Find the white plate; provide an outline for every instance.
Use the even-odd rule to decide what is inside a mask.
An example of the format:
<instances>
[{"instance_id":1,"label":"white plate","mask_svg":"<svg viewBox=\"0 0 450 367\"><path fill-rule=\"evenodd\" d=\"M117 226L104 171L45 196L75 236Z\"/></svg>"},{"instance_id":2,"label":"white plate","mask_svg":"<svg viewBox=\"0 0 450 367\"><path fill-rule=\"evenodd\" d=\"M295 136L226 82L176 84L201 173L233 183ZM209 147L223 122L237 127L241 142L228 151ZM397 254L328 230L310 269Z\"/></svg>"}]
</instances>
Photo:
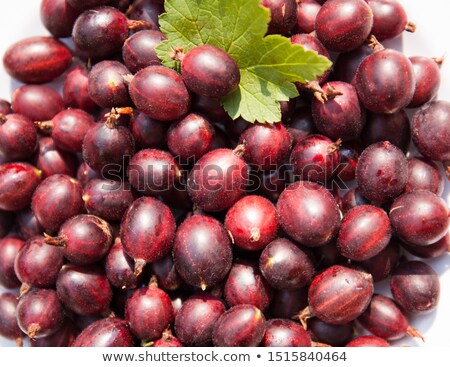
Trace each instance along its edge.
<instances>
[{"instance_id":1,"label":"white plate","mask_svg":"<svg viewBox=\"0 0 450 367\"><path fill-rule=\"evenodd\" d=\"M401 37L386 43L384 45L401 50L408 56L418 56L441 57L449 51L449 42L447 2L443 0L430 0L426 1L408 0L400 0L407 11L410 21L416 22L417 30L414 34L406 33ZM450 262L450 254L443 257L429 262L440 275L441 285L441 299L437 310L429 314L413 318L411 322L425 337L427 342L423 343L409 338L405 338L398 342L399 345L450 346L448 335L450 324L450 274L449 270ZM23 1L12 1L2 2L0 14L0 56L13 43L27 37L49 34L40 22L40 0L27 0L25 5ZM1 66L0 75L0 98L10 100L11 92L20 84L12 81ZM439 95L440 99L450 100L450 60L446 60L441 69L443 82ZM450 183L446 181L446 189L444 195L446 201L450 206ZM0 346L14 345L0 338ZM388 292L388 288L384 285L383 290Z\"/></svg>"}]
</instances>

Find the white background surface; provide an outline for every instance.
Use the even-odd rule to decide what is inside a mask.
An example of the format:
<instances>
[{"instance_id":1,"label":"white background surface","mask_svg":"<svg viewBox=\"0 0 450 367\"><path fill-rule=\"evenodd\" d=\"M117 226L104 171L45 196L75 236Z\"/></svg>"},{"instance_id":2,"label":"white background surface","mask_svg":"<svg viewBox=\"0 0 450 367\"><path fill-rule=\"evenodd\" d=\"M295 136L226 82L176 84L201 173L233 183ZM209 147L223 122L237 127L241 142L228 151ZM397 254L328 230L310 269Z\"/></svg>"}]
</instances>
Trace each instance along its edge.
<instances>
[{"instance_id":1,"label":"white background surface","mask_svg":"<svg viewBox=\"0 0 450 367\"><path fill-rule=\"evenodd\" d=\"M403 37L384 43L387 46L402 50L409 56L419 56L440 57L450 52L450 32L448 28L448 15L449 3L444 0L429 0L425 1L409 0L400 0L407 11L410 20L415 22L418 30L413 34L405 33ZM450 328L450 255L446 254L443 258L429 262L440 275L441 283L441 299L437 310L429 314L412 318L412 326L418 328L427 341L424 343L407 338L400 340L397 344L401 345L442 346L450 346L449 332ZM39 14L40 0L0 1L0 55L3 55L9 45L23 38L38 35L47 35L48 33L41 23ZM450 100L450 58L442 65L442 84L439 95L440 99ZM11 81L1 66L0 75L0 98L10 100L11 91L20 84ZM446 182L445 200L450 206L450 184ZM14 345L0 338L0 346ZM385 286L381 289L387 293L389 289Z\"/></svg>"}]
</instances>

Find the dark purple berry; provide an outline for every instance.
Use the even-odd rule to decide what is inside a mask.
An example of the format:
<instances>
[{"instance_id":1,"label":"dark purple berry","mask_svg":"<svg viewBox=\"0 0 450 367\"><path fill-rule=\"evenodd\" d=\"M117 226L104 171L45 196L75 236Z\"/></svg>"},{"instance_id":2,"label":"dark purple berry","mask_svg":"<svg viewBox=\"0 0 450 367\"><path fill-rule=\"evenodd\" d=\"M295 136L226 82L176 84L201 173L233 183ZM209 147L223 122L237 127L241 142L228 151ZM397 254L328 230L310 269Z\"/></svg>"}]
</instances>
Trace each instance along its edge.
<instances>
[{"instance_id":1,"label":"dark purple berry","mask_svg":"<svg viewBox=\"0 0 450 367\"><path fill-rule=\"evenodd\" d=\"M67 0L43 0L41 3L40 14L42 23L53 36L59 38L70 37L71 35L73 26L81 11L75 9L69 4Z\"/></svg>"},{"instance_id":2,"label":"dark purple berry","mask_svg":"<svg viewBox=\"0 0 450 367\"><path fill-rule=\"evenodd\" d=\"M18 346L22 346L22 340L23 336L24 336L17 323L16 312L18 301L16 294L10 293L5 292L0 294L0 336L7 339L14 340Z\"/></svg>"},{"instance_id":3,"label":"dark purple berry","mask_svg":"<svg viewBox=\"0 0 450 367\"><path fill-rule=\"evenodd\" d=\"M74 347L132 347L134 344L133 338L128 328L126 321L118 318L104 318L93 323L81 332L72 345Z\"/></svg>"},{"instance_id":4,"label":"dark purple berry","mask_svg":"<svg viewBox=\"0 0 450 367\"><path fill-rule=\"evenodd\" d=\"M260 4L265 7L269 9L270 13L270 20L267 34L286 34L295 26L297 17L297 5L295 0L261 0Z\"/></svg>"},{"instance_id":5,"label":"dark purple berry","mask_svg":"<svg viewBox=\"0 0 450 367\"><path fill-rule=\"evenodd\" d=\"M273 319L266 321L266 330L260 346L267 347L311 347L311 339L307 332L299 324L287 319Z\"/></svg>"},{"instance_id":6,"label":"dark purple berry","mask_svg":"<svg viewBox=\"0 0 450 367\"><path fill-rule=\"evenodd\" d=\"M432 100L436 96L440 86L441 80L439 65L439 60L424 57L417 56L408 58L411 61L414 71L416 83L414 95L408 107L412 108L419 107Z\"/></svg>"},{"instance_id":7,"label":"dark purple berry","mask_svg":"<svg viewBox=\"0 0 450 367\"><path fill-rule=\"evenodd\" d=\"M9 289L18 288L21 283L16 274L14 268L14 263L17 256L20 250L24 245L24 241L18 238L12 237L6 237L1 239L0 240L0 286Z\"/></svg>"},{"instance_id":8,"label":"dark purple berry","mask_svg":"<svg viewBox=\"0 0 450 367\"><path fill-rule=\"evenodd\" d=\"M17 114L10 114L4 115L0 114L0 150L9 161L19 161L29 159L35 151L37 146L37 134L36 129L33 125L33 122L24 116Z\"/></svg>"}]
</instances>

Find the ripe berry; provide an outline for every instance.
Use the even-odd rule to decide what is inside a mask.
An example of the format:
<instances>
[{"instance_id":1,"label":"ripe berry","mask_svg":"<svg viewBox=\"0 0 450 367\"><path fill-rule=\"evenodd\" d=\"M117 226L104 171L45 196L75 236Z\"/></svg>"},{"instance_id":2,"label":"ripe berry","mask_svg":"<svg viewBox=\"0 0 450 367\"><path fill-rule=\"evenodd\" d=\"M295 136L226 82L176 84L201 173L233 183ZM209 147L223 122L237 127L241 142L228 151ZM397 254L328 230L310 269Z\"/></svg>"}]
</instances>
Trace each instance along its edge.
<instances>
[{"instance_id":1,"label":"ripe berry","mask_svg":"<svg viewBox=\"0 0 450 367\"><path fill-rule=\"evenodd\" d=\"M277 204L277 210L279 215L280 223L283 229L288 235L301 244L310 247L316 247L324 245L334 237L338 230L340 223L340 216L337 204L332 195L323 187L315 183L300 181L289 186L281 195ZM302 223L301 227L297 223Z\"/></svg>"},{"instance_id":2,"label":"ripe berry","mask_svg":"<svg viewBox=\"0 0 450 367\"><path fill-rule=\"evenodd\" d=\"M18 288L21 283L16 274L14 268L14 262L20 250L24 245L24 241L18 238L12 237L7 237L0 239L0 286L9 289Z\"/></svg>"},{"instance_id":3,"label":"ripe berry","mask_svg":"<svg viewBox=\"0 0 450 367\"><path fill-rule=\"evenodd\" d=\"M259 267L263 276L271 286L277 289L293 289L302 287L308 284L312 279L314 275L314 265L305 252L288 240L280 238L273 241L267 245L261 254L259 261Z\"/></svg>"},{"instance_id":4,"label":"ripe berry","mask_svg":"<svg viewBox=\"0 0 450 367\"><path fill-rule=\"evenodd\" d=\"M92 215L83 214L72 217L61 226L57 237L45 236L45 243L62 248L64 255L71 263L78 265L88 265L99 261L105 256L112 244L112 230L108 223L102 219Z\"/></svg>"},{"instance_id":5,"label":"ripe berry","mask_svg":"<svg viewBox=\"0 0 450 367\"><path fill-rule=\"evenodd\" d=\"M276 237L278 230L278 218L276 210L273 204L268 200L260 196L250 195L241 199L232 206L228 211L224 223L226 228L232 236L232 242L237 246L246 250L256 251L263 248Z\"/></svg>"},{"instance_id":6,"label":"ripe berry","mask_svg":"<svg viewBox=\"0 0 450 367\"><path fill-rule=\"evenodd\" d=\"M182 278L189 284L204 290L208 287L215 285L226 277L232 265L232 251L230 241L224 227L214 218L202 215L194 215L183 222L179 227L176 234L173 251L173 255L176 269Z\"/></svg>"},{"instance_id":7,"label":"ripe berry","mask_svg":"<svg viewBox=\"0 0 450 367\"><path fill-rule=\"evenodd\" d=\"M221 300L208 294L199 294L191 297L183 303L175 318L175 327L176 335L185 346L190 346L203 347L212 345L212 337L213 329L218 319L225 311L225 306Z\"/></svg>"},{"instance_id":8,"label":"ripe berry","mask_svg":"<svg viewBox=\"0 0 450 367\"><path fill-rule=\"evenodd\" d=\"M173 70L162 66L150 66L141 70L134 76L129 85L129 91L131 98L138 110L153 119L167 121L178 119L187 113L190 107L190 96L181 76Z\"/></svg>"},{"instance_id":9,"label":"ripe berry","mask_svg":"<svg viewBox=\"0 0 450 367\"><path fill-rule=\"evenodd\" d=\"M234 151L227 149L215 149L206 154L195 164L190 173L188 183L188 191L194 204L199 208L206 211L216 212L221 211L230 207L241 198L244 194L248 178L248 170L243 159L240 156L240 146Z\"/></svg>"},{"instance_id":10,"label":"ripe berry","mask_svg":"<svg viewBox=\"0 0 450 367\"><path fill-rule=\"evenodd\" d=\"M181 71L183 80L188 89L200 95L213 98L220 98L232 92L238 86L240 79L240 73L239 68L235 60L223 50L217 47L209 45L204 45L195 47L186 53L182 58Z\"/></svg>"},{"instance_id":11,"label":"ripe berry","mask_svg":"<svg viewBox=\"0 0 450 367\"><path fill-rule=\"evenodd\" d=\"M28 163L9 163L0 165L0 210L15 211L23 209L30 205L33 193L41 182L42 172Z\"/></svg>"},{"instance_id":12,"label":"ripe berry","mask_svg":"<svg viewBox=\"0 0 450 367\"><path fill-rule=\"evenodd\" d=\"M276 167L283 164L288 157L291 146L291 139L289 133L282 123L270 124L256 124L246 129L240 136L239 143L244 145L245 149L243 157L247 164L249 164L260 170L272 170Z\"/></svg>"},{"instance_id":13,"label":"ripe berry","mask_svg":"<svg viewBox=\"0 0 450 367\"><path fill-rule=\"evenodd\" d=\"M134 344L133 338L127 325L126 321L118 318L104 318L93 323L81 332L72 345L74 347L132 347Z\"/></svg>"},{"instance_id":14,"label":"ripe berry","mask_svg":"<svg viewBox=\"0 0 450 367\"><path fill-rule=\"evenodd\" d=\"M110 180L92 179L85 185L83 193L83 199L87 212L97 216L107 221L120 221L122 218L125 212L135 199L129 183L125 182L119 182Z\"/></svg>"},{"instance_id":15,"label":"ripe berry","mask_svg":"<svg viewBox=\"0 0 450 367\"><path fill-rule=\"evenodd\" d=\"M436 272L430 266L423 262L419 261L407 261L399 265L393 272L390 282L390 288L396 302L406 311L412 313L422 313L431 311L437 306L440 294L440 287L439 278Z\"/></svg>"},{"instance_id":16,"label":"ripe berry","mask_svg":"<svg viewBox=\"0 0 450 367\"><path fill-rule=\"evenodd\" d=\"M47 245L44 241L44 236L36 236L27 241L18 253L15 260L14 267L16 275L23 284L21 289L25 291L31 287L46 288L50 288L55 285L60 270L63 265L63 253L60 248Z\"/></svg>"},{"instance_id":17,"label":"ripe berry","mask_svg":"<svg viewBox=\"0 0 450 367\"><path fill-rule=\"evenodd\" d=\"M419 107L432 100L436 96L440 86L441 79L439 67L439 61L425 57L416 56L409 58L413 66L416 83L414 95L408 107L412 108Z\"/></svg>"},{"instance_id":18,"label":"ripe berry","mask_svg":"<svg viewBox=\"0 0 450 367\"><path fill-rule=\"evenodd\" d=\"M251 305L238 305L230 309L220 316L215 325L213 331L213 342L215 347L255 347L259 345L263 338L265 333L265 317L259 309Z\"/></svg>"},{"instance_id":19,"label":"ripe berry","mask_svg":"<svg viewBox=\"0 0 450 367\"><path fill-rule=\"evenodd\" d=\"M51 137L42 137L39 141L37 154L34 159L36 167L42 172L42 176L43 178L58 174L63 174L69 176L75 176L77 170L78 162L77 156L75 154L58 149L54 141Z\"/></svg>"},{"instance_id":20,"label":"ripe berry","mask_svg":"<svg viewBox=\"0 0 450 367\"><path fill-rule=\"evenodd\" d=\"M35 128L30 120L24 116L17 114L10 114L4 115L0 114L0 150L9 161L19 161L28 159L35 152L37 145L37 133Z\"/></svg>"},{"instance_id":21,"label":"ripe berry","mask_svg":"<svg viewBox=\"0 0 450 367\"><path fill-rule=\"evenodd\" d=\"M27 334L30 339L41 338L54 334L61 326L64 319L64 312L61 304L55 291L48 289L35 289L20 297L17 307L17 319L20 329Z\"/></svg>"},{"instance_id":22,"label":"ripe berry","mask_svg":"<svg viewBox=\"0 0 450 367\"><path fill-rule=\"evenodd\" d=\"M361 271L342 266L336 265L329 268L316 276L313 280L309 288L308 294L309 306L309 312L323 321L327 323L338 325L342 325L354 320L363 313L369 304L373 294L373 284L371 275ZM302 320L302 313L300 317Z\"/></svg>"},{"instance_id":23,"label":"ripe berry","mask_svg":"<svg viewBox=\"0 0 450 367\"><path fill-rule=\"evenodd\" d=\"M140 340L148 341L160 339L163 332L173 321L173 311L171 301L168 295L163 291L157 288L157 284L151 283L149 287L141 288L136 291L128 300L126 304L125 316L132 333Z\"/></svg>"},{"instance_id":24,"label":"ripe berry","mask_svg":"<svg viewBox=\"0 0 450 367\"><path fill-rule=\"evenodd\" d=\"M387 141L376 143L371 145L363 151L357 164L356 171L356 178L359 189L363 196L372 201L380 203L388 201L399 195L403 190L405 186L407 178L407 159L400 149Z\"/></svg>"},{"instance_id":25,"label":"ripe berry","mask_svg":"<svg viewBox=\"0 0 450 367\"><path fill-rule=\"evenodd\" d=\"M80 14L80 11L75 9L65 0L43 0L41 3L40 14L42 23L53 36L59 38L63 38L71 36L73 26L77 18Z\"/></svg>"},{"instance_id":26,"label":"ripe berry","mask_svg":"<svg viewBox=\"0 0 450 367\"><path fill-rule=\"evenodd\" d=\"M17 296L12 293L5 292L0 294L0 336L6 339L15 340L17 345L21 346L23 342L22 341L23 336L24 336L17 323L16 310L18 302Z\"/></svg>"},{"instance_id":27,"label":"ripe berry","mask_svg":"<svg viewBox=\"0 0 450 367\"><path fill-rule=\"evenodd\" d=\"M390 345L385 339L375 336L367 335L365 336L360 336L354 339L345 345L347 347L390 347Z\"/></svg>"},{"instance_id":28,"label":"ripe berry","mask_svg":"<svg viewBox=\"0 0 450 367\"><path fill-rule=\"evenodd\" d=\"M339 232L337 246L341 253L346 257L352 260L361 261L369 259L375 256L387 246L391 237L391 227L388 216L382 209L369 205L362 205L352 209L344 216Z\"/></svg>"},{"instance_id":29,"label":"ripe berry","mask_svg":"<svg viewBox=\"0 0 450 367\"><path fill-rule=\"evenodd\" d=\"M415 81L414 70L410 61L406 56L399 52L391 49L384 49L371 54L363 60L358 69L355 79L355 86L359 97L364 106L372 112L381 113L394 113L407 106L411 101L413 97L415 89Z\"/></svg>"},{"instance_id":30,"label":"ripe berry","mask_svg":"<svg viewBox=\"0 0 450 367\"><path fill-rule=\"evenodd\" d=\"M295 0L263 0L259 3L270 10L270 20L267 34L286 34L295 26L297 17L296 8L297 10L297 5Z\"/></svg>"},{"instance_id":31,"label":"ripe berry","mask_svg":"<svg viewBox=\"0 0 450 367\"><path fill-rule=\"evenodd\" d=\"M142 271L146 263L160 259L170 251L175 233L176 225L172 214L167 206L154 198L147 197L143 197L134 201L123 216L120 228L120 236L125 252L135 260L135 274L139 275Z\"/></svg>"},{"instance_id":32,"label":"ripe berry","mask_svg":"<svg viewBox=\"0 0 450 367\"><path fill-rule=\"evenodd\" d=\"M161 43L162 41L167 39L165 35L161 32L156 30L143 30L134 34L125 40L122 50L122 56L125 64L132 73L136 73L140 70L152 65L161 65L161 61L156 54L155 47Z\"/></svg>"},{"instance_id":33,"label":"ripe berry","mask_svg":"<svg viewBox=\"0 0 450 367\"><path fill-rule=\"evenodd\" d=\"M392 204L389 214L393 228L400 239L410 244L424 246L429 245L441 239L447 233L449 224L448 209L445 203L441 198L429 191L423 190L419 190L406 193L397 198Z\"/></svg>"},{"instance_id":34,"label":"ripe berry","mask_svg":"<svg viewBox=\"0 0 450 367\"><path fill-rule=\"evenodd\" d=\"M67 108L75 108L83 110L87 112L93 112L97 106L94 102L89 95L88 90L88 77L89 73L84 66L76 66L66 74L63 83L63 95L64 103Z\"/></svg>"},{"instance_id":35,"label":"ripe berry","mask_svg":"<svg viewBox=\"0 0 450 367\"><path fill-rule=\"evenodd\" d=\"M373 24L373 15L371 9L364 0L328 0L321 8L316 16L315 29L317 36L327 49L337 52L348 52L360 47L369 35Z\"/></svg>"},{"instance_id":36,"label":"ripe berry","mask_svg":"<svg viewBox=\"0 0 450 367\"><path fill-rule=\"evenodd\" d=\"M311 339L306 331L299 324L287 319L273 319L266 321L266 330L260 346L267 347L311 347Z\"/></svg>"},{"instance_id":37,"label":"ripe berry","mask_svg":"<svg viewBox=\"0 0 450 367\"><path fill-rule=\"evenodd\" d=\"M76 180L68 176L60 174L56 174L45 179L35 190L31 204L33 212L39 223L43 226L45 230L51 233L57 232L62 224L68 219L75 215L82 213L84 209L82 197L82 189L80 183Z\"/></svg>"},{"instance_id":38,"label":"ripe berry","mask_svg":"<svg viewBox=\"0 0 450 367\"><path fill-rule=\"evenodd\" d=\"M245 261L241 260L234 263L228 275L224 288L224 297L228 305L231 307L241 304L251 304L263 311L267 309L271 301L274 292L267 282L263 277L260 272L257 264L249 261Z\"/></svg>"},{"instance_id":39,"label":"ripe berry","mask_svg":"<svg viewBox=\"0 0 450 367\"><path fill-rule=\"evenodd\" d=\"M407 180L404 191L407 192L419 190L427 190L432 192L437 195L441 195L443 188L443 180L440 171L435 163L425 158L419 157L408 158L408 173Z\"/></svg>"},{"instance_id":40,"label":"ripe berry","mask_svg":"<svg viewBox=\"0 0 450 367\"><path fill-rule=\"evenodd\" d=\"M6 70L12 77L24 83L31 84L39 84L49 82L61 75L70 65L72 58L72 54L69 48L57 39L50 37L34 37L25 39L14 44L5 52L3 59L3 63Z\"/></svg>"},{"instance_id":41,"label":"ripe berry","mask_svg":"<svg viewBox=\"0 0 450 367\"><path fill-rule=\"evenodd\" d=\"M15 90L12 96L12 107L15 113L23 115L30 119L32 121L45 121L50 120L57 114L64 109L64 103L62 97L53 89L44 85L24 85Z\"/></svg>"},{"instance_id":42,"label":"ripe berry","mask_svg":"<svg viewBox=\"0 0 450 367\"><path fill-rule=\"evenodd\" d=\"M65 264L62 268L59 274L56 285L57 293L59 298L66 308L80 315L94 316L103 314L107 312L112 298L112 290L103 269L100 265L83 266L83 267L71 264Z\"/></svg>"}]
</instances>

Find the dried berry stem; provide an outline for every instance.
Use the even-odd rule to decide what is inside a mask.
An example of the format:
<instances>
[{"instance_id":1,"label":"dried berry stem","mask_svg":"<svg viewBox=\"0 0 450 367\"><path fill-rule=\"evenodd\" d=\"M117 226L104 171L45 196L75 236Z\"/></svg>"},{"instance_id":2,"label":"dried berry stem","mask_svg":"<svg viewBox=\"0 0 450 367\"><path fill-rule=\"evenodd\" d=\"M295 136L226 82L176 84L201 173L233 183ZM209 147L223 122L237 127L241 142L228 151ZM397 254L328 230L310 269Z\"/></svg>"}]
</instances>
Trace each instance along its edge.
<instances>
[{"instance_id":1,"label":"dried berry stem","mask_svg":"<svg viewBox=\"0 0 450 367\"><path fill-rule=\"evenodd\" d=\"M64 236L59 236L53 237L49 235L46 233L44 233L44 242L49 245L60 247L65 247L67 243L67 238Z\"/></svg>"},{"instance_id":2,"label":"dried berry stem","mask_svg":"<svg viewBox=\"0 0 450 367\"><path fill-rule=\"evenodd\" d=\"M372 34L368 37L367 42L368 46L370 47L376 52L384 49L383 45L381 44L373 34Z\"/></svg>"},{"instance_id":3,"label":"dried berry stem","mask_svg":"<svg viewBox=\"0 0 450 367\"><path fill-rule=\"evenodd\" d=\"M405 31L412 33L414 33L416 30L416 24L412 22L408 22L405 27Z\"/></svg>"}]
</instances>

